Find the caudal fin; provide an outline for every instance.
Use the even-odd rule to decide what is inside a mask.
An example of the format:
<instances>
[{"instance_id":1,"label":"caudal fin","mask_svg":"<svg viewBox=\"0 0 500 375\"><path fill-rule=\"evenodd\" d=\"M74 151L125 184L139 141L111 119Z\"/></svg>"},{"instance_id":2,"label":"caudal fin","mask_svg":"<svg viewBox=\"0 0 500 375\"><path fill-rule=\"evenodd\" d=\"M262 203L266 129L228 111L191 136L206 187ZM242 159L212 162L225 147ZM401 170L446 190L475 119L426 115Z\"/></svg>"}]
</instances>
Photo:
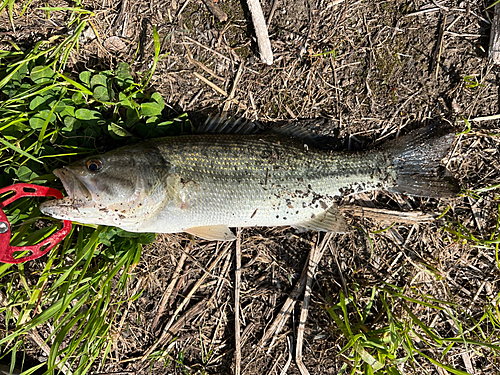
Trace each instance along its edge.
<instances>
[{"instance_id":1,"label":"caudal fin","mask_svg":"<svg viewBox=\"0 0 500 375\"><path fill-rule=\"evenodd\" d=\"M458 181L442 166L441 161L447 154L453 142L455 134L448 129L443 129L436 126L431 126L412 132L392 142L387 149L393 157L393 167L396 173L396 184L389 191L417 196L441 198L455 196L460 190Z\"/></svg>"}]
</instances>

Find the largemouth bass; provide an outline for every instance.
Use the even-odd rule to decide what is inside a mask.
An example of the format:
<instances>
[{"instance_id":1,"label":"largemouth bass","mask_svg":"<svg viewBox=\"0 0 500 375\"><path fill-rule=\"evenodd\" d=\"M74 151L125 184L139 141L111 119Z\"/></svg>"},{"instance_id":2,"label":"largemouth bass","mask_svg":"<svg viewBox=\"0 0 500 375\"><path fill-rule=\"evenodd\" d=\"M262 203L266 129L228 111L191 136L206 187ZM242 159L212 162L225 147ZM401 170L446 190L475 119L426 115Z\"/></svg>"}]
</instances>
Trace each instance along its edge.
<instances>
[{"instance_id":1,"label":"largemouth bass","mask_svg":"<svg viewBox=\"0 0 500 375\"><path fill-rule=\"evenodd\" d=\"M279 226L287 225L310 230L345 232L350 229L336 208L336 203L340 198L356 193L383 189L394 192L420 196L441 197L453 196L459 190L457 182L451 177L440 173L440 160L445 156L455 136L434 128L425 128L402 137L379 149L362 152L335 152L316 148L309 138L292 138L278 134L202 134L146 140L136 145L123 147L101 155L92 156L53 172L63 183L68 196L64 199L45 202L41 206L41 212L55 218L76 221L81 223L114 226L133 232L147 232L166 233L187 232L207 239L230 240L236 238L228 227Z\"/></svg>"}]
</instances>

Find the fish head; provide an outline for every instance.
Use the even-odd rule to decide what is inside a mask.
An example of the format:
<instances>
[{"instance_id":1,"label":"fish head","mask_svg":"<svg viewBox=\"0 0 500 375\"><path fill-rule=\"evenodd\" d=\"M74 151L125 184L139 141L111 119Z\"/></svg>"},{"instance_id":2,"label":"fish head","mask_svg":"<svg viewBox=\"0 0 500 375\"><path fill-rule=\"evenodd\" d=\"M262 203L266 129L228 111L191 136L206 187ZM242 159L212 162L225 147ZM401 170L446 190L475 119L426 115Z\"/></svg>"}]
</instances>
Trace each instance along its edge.
<instances>
[{"instance_id":1,"label":"fish head","mask_svg":"<svg viewBox=\"0 0 500 375\"><path fill-rule=\"evenodd\" d=\"M170 167L156 150L142 147L127 147L104 154L89 157L59 169L53 172L61 181L67 194L66 198L44 202L40 207L42 213L58 219L75 221L86 224L93 224L117 226L124 229L136 231L140 223L150 218L161 205L165 195L164 187L162 181L164 176L168 175Z\"/></svg>"}]
</instances>

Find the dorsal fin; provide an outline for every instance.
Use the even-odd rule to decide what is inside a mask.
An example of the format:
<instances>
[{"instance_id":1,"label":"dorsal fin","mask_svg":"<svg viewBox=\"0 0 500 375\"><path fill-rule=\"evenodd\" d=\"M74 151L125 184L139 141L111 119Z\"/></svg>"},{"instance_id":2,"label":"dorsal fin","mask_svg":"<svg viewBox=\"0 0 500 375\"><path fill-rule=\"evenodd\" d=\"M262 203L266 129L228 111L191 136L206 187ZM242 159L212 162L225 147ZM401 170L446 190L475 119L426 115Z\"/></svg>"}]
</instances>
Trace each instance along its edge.
<instances>
[{"instance_id":1,"label":"dorsal fin","mask_svg":"<svg viewBox=\"0 0 500 375\"><path fill-rule=\"evenodd\" d=\"M213 116L215 117L209 116L204 124L197 129L198 133L213 133L236 134L252 134L256 133L261 130L258 125L258 124L242 117L236 119L229 118L225 115L221 117L220 115Z\"/></svg>"},{"instance_id":2,"label":"dorsal fin","mask_svg":"<svg viewBox=\"0 0 500 375\"><path fill-rule=\"evenodd\" d=\"M336 205L332 205L329 209L320 214L316 216L312 219L305 222L294 225L294 227L301 229L317 231L331 232L338 233L348 233L351 229L338 209Z\"/></svg>"},{"instance_id":3,"label":"dorsal fin","mask_svg":"<svg viewBox=\"0 0 500 375\"><path fill-rule=\"evenodd\" d=\"M242 134L254 134L264 130L259 123L241 117L237 119L230 118L226 115L222 116L218 115L214 116L209 115L205 123L197 128L197 133ZM338 145L338 139L328 136L324 136L298 126L294 123L287 124L270 129L270 132L286 137L300 140L311 147L328 150L336 149Z\"/></svg>"},{"instance_id":4,"label":"dorsal fin","mask_svg":"<svg viewBox=\"0 0 500 375\"><path fill-rule=\"evenodd\" d=\"M279 134L286 137L297 139L301 140L309 146L319 149L333 149L337 147L338 139L332 137L320 135L314 132L315 131L308 130L296 125L295 123L292 123L281 126L272 129L272 132Z\"/></svg>"},{"instance_id":5,"label":"dorsal fin","mask_svg":"<svg viewBox=\"0 0 500 375\"><path fill-rule=\"evenodd\" d=\"M292 123L281 126L272 129L272 131L281 135L288 137L300 139L307 143L311 144L316 142L316 139L320 137L312 132L298 126Z\"/></svg>"}]
</instances>

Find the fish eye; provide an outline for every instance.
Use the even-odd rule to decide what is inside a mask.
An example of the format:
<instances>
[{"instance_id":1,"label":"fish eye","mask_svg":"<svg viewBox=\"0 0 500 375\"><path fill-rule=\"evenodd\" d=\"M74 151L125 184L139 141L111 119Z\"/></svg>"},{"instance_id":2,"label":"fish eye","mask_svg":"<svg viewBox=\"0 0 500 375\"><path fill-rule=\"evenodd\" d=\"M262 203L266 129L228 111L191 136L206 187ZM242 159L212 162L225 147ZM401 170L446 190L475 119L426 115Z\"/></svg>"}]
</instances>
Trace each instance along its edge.
<instances>
[{"instance_id":1,"label":"fish eye","mask_svg":"<svg viewBox=\"0 0 500 375\"><path fill-rule=\"evenodd\" d=\"M91 159L92 160L87 161L86 165L87 169L91 172L97 172L102 169L103 163L101 160L97 159L93 160Z\"/></svg>"}]
</instances>

